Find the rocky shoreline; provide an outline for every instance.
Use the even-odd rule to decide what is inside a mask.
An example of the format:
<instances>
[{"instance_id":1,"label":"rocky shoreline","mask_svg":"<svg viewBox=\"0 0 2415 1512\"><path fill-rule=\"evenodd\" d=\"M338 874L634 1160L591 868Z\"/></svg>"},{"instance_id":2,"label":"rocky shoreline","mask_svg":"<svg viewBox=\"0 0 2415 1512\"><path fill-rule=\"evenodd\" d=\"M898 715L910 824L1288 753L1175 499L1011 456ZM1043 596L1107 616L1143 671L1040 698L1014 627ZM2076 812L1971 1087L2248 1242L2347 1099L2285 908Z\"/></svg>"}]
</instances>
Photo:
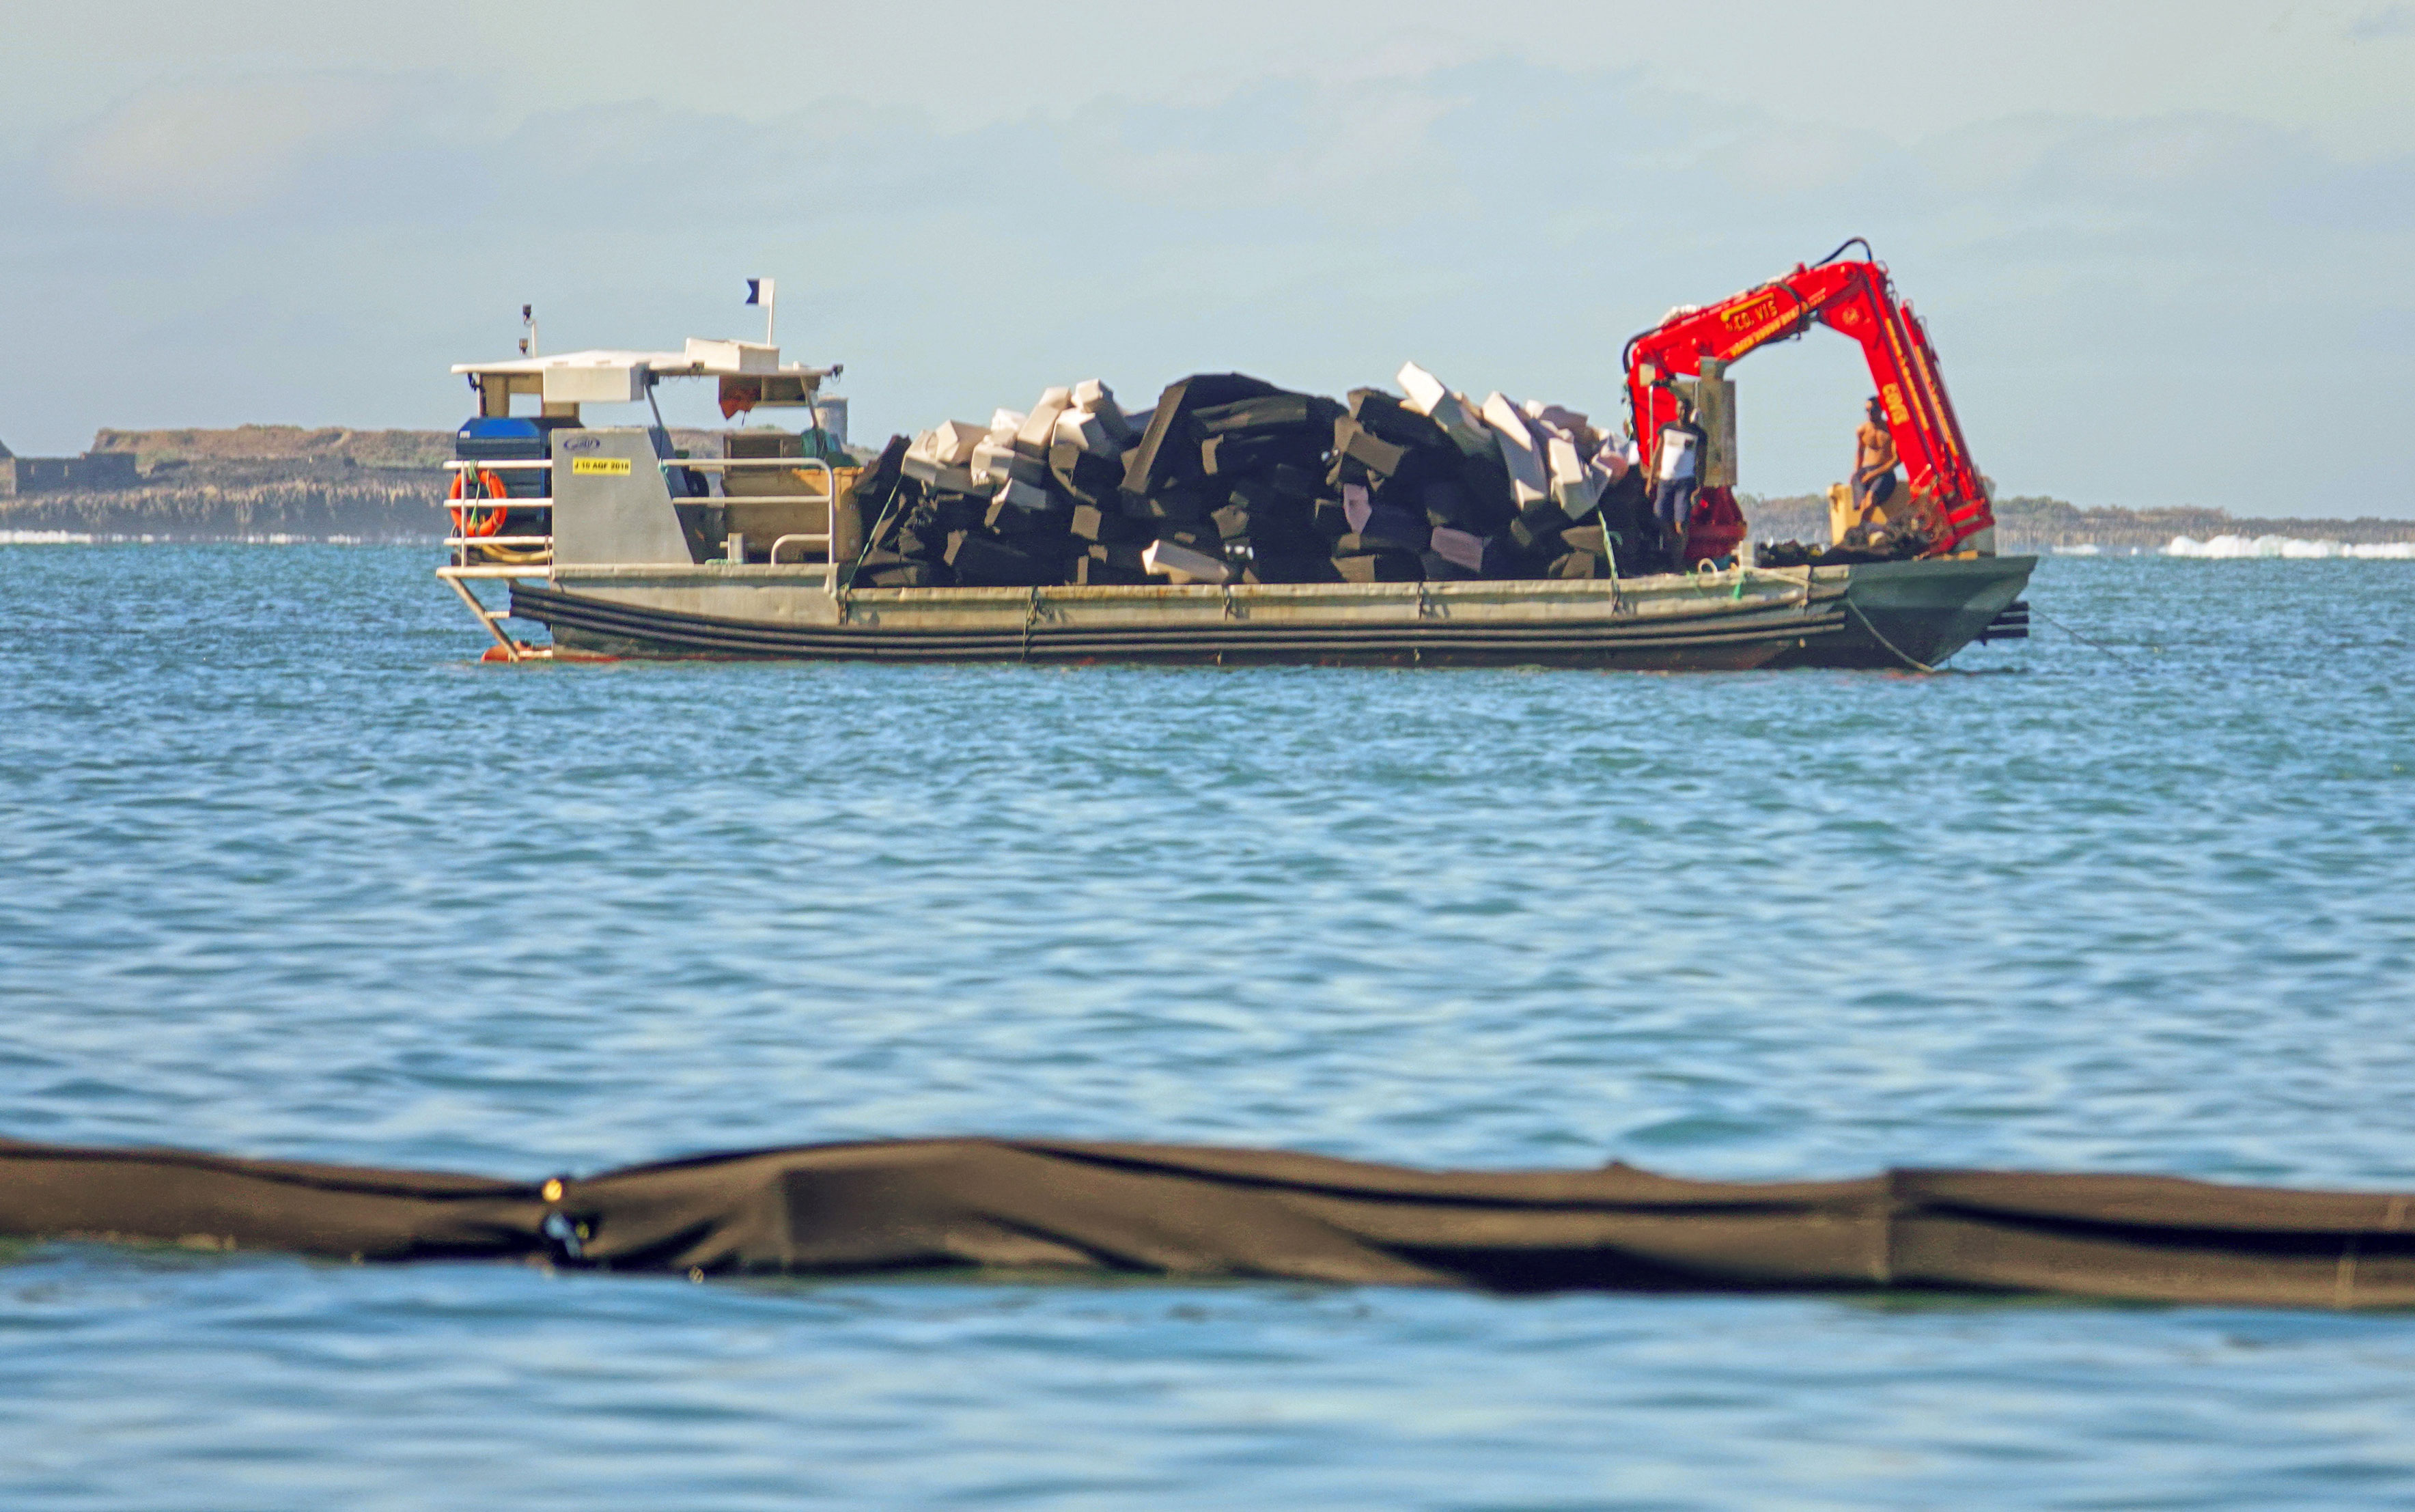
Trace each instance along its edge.
<instances>
[{"instance_id":1,"label":"rocky shoreline","mask_svg":"<svg viewBox=\"0 0 2415 1512\"><path fill-rule=\"evenodd\" d=\"M285 470L283 475L244 476L172 474L169 480L124 490L52 492L0 501L0 540L36 536L87 537L96 540L191 542L258 540L396 542L437 541L445 533L442 508L450 482L449 473L434 469L355 470L344 472L312 467Z\"/></svg>"}]
</instances>

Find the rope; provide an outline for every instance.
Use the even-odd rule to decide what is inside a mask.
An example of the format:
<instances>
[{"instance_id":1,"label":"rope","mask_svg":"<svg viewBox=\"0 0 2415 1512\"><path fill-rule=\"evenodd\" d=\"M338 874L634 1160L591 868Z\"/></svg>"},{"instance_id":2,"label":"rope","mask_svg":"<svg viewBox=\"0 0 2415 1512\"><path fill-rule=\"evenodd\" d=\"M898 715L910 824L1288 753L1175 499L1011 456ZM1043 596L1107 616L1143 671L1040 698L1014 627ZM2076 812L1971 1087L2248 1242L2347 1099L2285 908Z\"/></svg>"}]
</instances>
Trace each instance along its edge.
<instances>
[{"instance_id":1,"label":"rope","mask_svg":"<svg viewBox=\"0 0 2415 1512\"><path fill-rule=\"evenodd\" d=\"M472 560L502 564L537 564L550 561L550 547L539 546L521 547L488 545L474 545L466 549Z\"/></svg>"},{"instance_id":2,"label":"rope","mask_svg":"<svg viewBox=\"0 0 2415 1512\"><path fill-rule=\"evenodd\" d=\"M890 517L890 512L894 506L902 491L903 474L892 487L874 526L867 532L839 586L842 591L851 589L853 579L860 570L862 562L886 531ZM834 515L838 505L838 500L833 496L832 506ZM836 522L834 516L830 525L834 531Z\"/></svg>"},{"instance_id":3,"label":"rope","mask_svg":"<svg viewBox=\"0 0 2415 1512\"><path fill-rule=\"evenodd\" d=\"M2136 664L2127 657L2082 635L2070 627L2032 607L2030 612L2091 648L2109 656L2124 666L2135 667Z\"/></svg>"},{"instance_id":4,"label":"rope","mask_svg":"<svg viewBox=\"0 0 2415 1512\"><path fill-rule=\"evenodd\" d=\"M1921 662L1903 651L1885 637L1852 600L1849 593L1844 602L1847 608L1883 648L1912 668L1922 673L1937 673L1941 668Z\"/></svg>"}]
</instances>

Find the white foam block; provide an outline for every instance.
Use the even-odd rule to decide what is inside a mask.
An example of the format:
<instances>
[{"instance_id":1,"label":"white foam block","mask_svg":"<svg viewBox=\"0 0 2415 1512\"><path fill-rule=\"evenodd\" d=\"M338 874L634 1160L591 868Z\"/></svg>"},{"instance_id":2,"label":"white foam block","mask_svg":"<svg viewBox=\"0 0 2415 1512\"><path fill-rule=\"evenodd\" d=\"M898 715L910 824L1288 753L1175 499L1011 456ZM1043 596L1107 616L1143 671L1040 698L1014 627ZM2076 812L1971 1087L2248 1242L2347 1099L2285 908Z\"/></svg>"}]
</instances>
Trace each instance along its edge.
<instances>
[{"instance_id":1,"label":"white foam block","mask_svg":"<svg viewBox=\"0 0 2415 1512\"><path fill-rule=\"evenodd\" d=\"M1069 388L1058 387L1046 390L1016 433L1016 441L1028 454L1044 457L1055 438L1055 429L1058 419L1071 405L1071 392Z\"/></svg>"},{"instance_id":2,"label":"white foam block","mask_svg":"<svg viewBox=\"0 0 2415 1512\"><path fill-rule=\"evenodd\" d=\"M1550 477L1554 487L1581 482L1585 470L1584 461L1572 441L1554 435L1545 441L1544 454Z\"/></svg>"},{"instance_id":3,"label":"white foam block","mask_svg":"<svg viewBox=\"0 0 2415 1512\"><path fill-rule=\"evenodd\" d=\"M999 485L995 496L998 502L1028 511L1037 511L1046 508L1051 501L1047 490L1008 475Z\"/></svg>"},{"instance_id":4,"label":"white foam block","mask_svg":"<svg viewBox=\"0 0 2415 1512\"><path fill-rule=\"evenodd\" d=\"M1542 422L1559 430L1571 434L1590 427L1588 416L1555 404L1548 404L1530 400L1522 407L1529 417Z\"/></svg>"},{"instance_id":5,"label":"white foam block","mask_svg":"<svg viewBox=\"0 0 2415 1512\"><path fill-rule=\"evenodd\" d=\"M1162 540L1151 542L1142 554L1144 569L1151 575L1177 575L1188 580L1220 584L1229 580L1230 569L1222 561L1194 549Z\"/></svg>"},{"instance_id":6,"label":"white foam block","mask_svg":"<svg viewBox=\"0 0 2415 1512\"><path fill-rule=\"evenodd\" d=\"M1014 412L1001 408L994 411L988 432L994 437L1002 434L1009 440L1020 429L1029 416L1024 412Z\"/></svg>"},{"instance_id":7,"label":"white foam block","mask_svg":"<svg viewBox=\"0 0 2415 1512\"><path fill-rule=\"evenodd\" d=\"M1572 442L1554 436L1548 442L1546 451L1551 474L1552 498L1564 513L1573 518L1581 518L1598 506L1609 480L1598 470L1588 465Z\"/></svg>"},{"instance_id":8,"label":"white foam block","mask_svg":"<svg viewBox=\"0 0 2415 1512\"><path fill-rule=\"evenodd\" d=\"M1056 440L1077 445L1086 452L1111 457L1120 455L1120 451L1100 416L1069 407L1058 417L1055 432Z\"/></svg>"},{"instance_id":9,"label":"white foam block","mask_svg":"<svg viewBox=\"0 0 2415 1512\"><path fill-rule=\"evenodd\" d=\"M1438 404L1450 397L1450 391L1433 375L1413 363L1405 363L1395 377L1406 398L1407 407L1430 417Z\"/></svg>"},{"instance_id":10,"label":"white foam block","mask_svg":"<svg viewBox=\"0 0 2415 1512\"><path fill-rule=\"evenodd\" d=\"M1503 457L1510 478L1516 502L1521 508L1551 497L1550 476L1524 414L1511 400L1496 391L1489 396L1482 409L1482 417L1500 439Z\"/></svg>"},{"instance_id":11,"label":"white foam block","mask_svg":"<svg viewBox=\"0 0 2415 1512\"><path fill-rule=\"evenodd\" d=\"M1073 408L1097 418L1112 440L1118 443L1119 449L1126 449L1139 436L1109 388L1099 380L1092 379L1077 383L1072 391Z\"/></svg>"},{"instance_id":12,"label":"white foam block","mask_svg":"<svg viewBox=\"0 0 2415 1512\"><path fill-rule=\"evenodd\" d=\"M1371 516L1372 504L1369 492L1365 486L1358 484L1344 484L1342 490L1345 519L1352 532L1363 531Z\"/></svg>"},{"instance_id":13,"label":"white foam block","mask_svg":"<svg viewBox=\"0 0 2415 1512\"><path fill-rule=\"evenodd\" d=\"M993 432L976 445L969 459L970 468L976 479L987 483L1002 481L1009 476L1013 452L1012 432L1002 438Z\"/></svg>"},{"instance_id":14,"label":"white foam block","mask_svg":"<svg viewBox=\"0 0 2415 1512\"><path fill-rule=\"evenodd\" d=\"M903 473L940 491L968 493L977 491L981 484L970 467L946 463L929 456L916 454L909 449L900 464Z\"/></svg>"},{"instance_id":15,"label":"white foam block","mask_svg":"<svg viewBox=\"0 0 2415 1512\"><path fill-rule=\"evenodd\" d=\"M1412 363L1404 365L1396 378L1407 397L1407 407L1431 418L1457 442L1467 442L1480 440L1487 430L1464 397L1445 387L1434 376Z\"/></svg>"},{"instance_id":16,"label":"white foam block","mask_svg":"<svg viewBox=\"0 0 2415 1512\"><path fill-rule=\"evenodd\" d=\"M974 449L988 434L983 428L967 422L950 421L927 433L933 440L932 455L944 463L960 466L970 462Z\"/></svg>"}]
</instances>

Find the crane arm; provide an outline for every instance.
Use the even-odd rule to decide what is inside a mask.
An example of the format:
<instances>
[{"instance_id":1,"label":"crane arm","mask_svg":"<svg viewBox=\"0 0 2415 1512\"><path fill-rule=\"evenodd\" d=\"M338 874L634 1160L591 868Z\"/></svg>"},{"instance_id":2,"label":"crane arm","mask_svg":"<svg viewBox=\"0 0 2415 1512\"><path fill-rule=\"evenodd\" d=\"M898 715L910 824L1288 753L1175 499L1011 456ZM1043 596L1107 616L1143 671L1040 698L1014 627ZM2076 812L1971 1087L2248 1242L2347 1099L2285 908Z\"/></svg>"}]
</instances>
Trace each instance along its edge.
<instances>
[{"instance_id":1,"label":"crane arm","mask_svg":"<svg viewBox=\"0 0 2415 1512\"><path fill-rule=\"evenodd\" d=\"M1704 307L1674 312L1659 325L1630 339L1626 352L1627 382L1636 437L1648 451L1660 427L1678 414L1671 379L1698 377L1704 359L1731 363L1771 342L1798 337L1819 322L1859 342L1886 413L1912 494L1933 500L1946 527L1931 550L1950 554L1994 524L1985 484L1972 462L1924 325L1896 292L1884 266L1873 260L1841 261L1835 255L1819 264L1799 264L1791 274Z\"/></svg>"}]
</instances>

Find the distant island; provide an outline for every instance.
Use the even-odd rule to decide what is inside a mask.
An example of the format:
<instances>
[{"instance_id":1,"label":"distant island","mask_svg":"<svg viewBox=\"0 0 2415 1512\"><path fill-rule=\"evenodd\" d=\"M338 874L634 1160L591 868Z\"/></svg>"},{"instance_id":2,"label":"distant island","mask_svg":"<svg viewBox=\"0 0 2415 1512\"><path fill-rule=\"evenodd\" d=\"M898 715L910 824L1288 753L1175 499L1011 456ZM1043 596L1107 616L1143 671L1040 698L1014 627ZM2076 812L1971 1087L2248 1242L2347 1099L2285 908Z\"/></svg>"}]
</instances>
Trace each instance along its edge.
<instances>
[{"instance_id":1,"label":"distant island","mask_svg":"<svg viewBox=\"0 0 2415 1512\"><path fill-rule=\"evenodd\" d=\"M442 538L451 432L247 426L231 429L99 430L90 450L78 458L16 458L0 446L0 540L89 538L98 540L428 542ZM2277 535L2356 545L2415 541L2415 520L2233 516L2221 509L2087 507L2040 495L1998 499L1999 549L2008 552L2165 547L2175 536ZM1828 524L1827 502L1822 496L1744 497L1739 497L1756 539L1825 541ZM679 430L673 442L699 457L719 455L718 432Z\"/></svg>"},{"instance_id":2,"label":"distant island","mask_svg":"<svg viewBox=\"0 0 2415 1512\"><path fill-rule=\"evenodd\" d=\"M2086 507L2047 496L1998 497L1993 506L1998 524L1998 550L2008 553L2046 552L2089 547L2111 550L2160 549L2181 535L2205 541L2219 536L2274 536L2338 541L2347 546L2415 541L2415 519L2235 516L2221 509L2187 506L2143 510L2113 506ZM1829 507L1823 495L1768 497L1738 496L1757 540L1826 541Z\"/></svg>"},{"instance_id":3,"label":"distant island","mask_svg":"<svg viewBox=\"0 0 2415 1512\"><path fill-rule=\"evenodd\" d=\"M448 431L382 430L246 425L232 429L101 430L82 458L14 459L0 446L0 539L89 537L98 540L430 542L442 538L454 435ZM674 431L674 442L699 457L718 455L718 432Z\"/></svg>"}]
</instances>

